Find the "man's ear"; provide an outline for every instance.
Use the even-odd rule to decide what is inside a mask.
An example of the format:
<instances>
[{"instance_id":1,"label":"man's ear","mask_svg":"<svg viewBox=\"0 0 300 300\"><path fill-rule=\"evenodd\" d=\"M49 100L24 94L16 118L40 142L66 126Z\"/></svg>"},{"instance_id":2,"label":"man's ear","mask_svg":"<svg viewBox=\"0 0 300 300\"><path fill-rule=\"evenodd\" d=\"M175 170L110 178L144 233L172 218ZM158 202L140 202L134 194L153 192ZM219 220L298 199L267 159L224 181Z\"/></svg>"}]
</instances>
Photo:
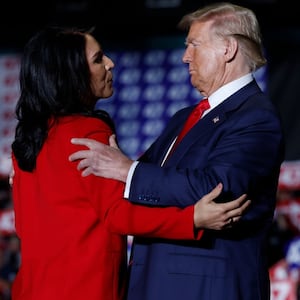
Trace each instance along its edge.
<instances>
[{"instance_id":1,"label":"man's ear","mask_svg":"<svg viewBox=\"0 0 300 300\"><path fill-rule=\"evenodd\" d=\"M237 53L238 49L238 44L236 39L232 37L228 37L225 42L225 52L224 54L227 62L228 62L232 61L235 57Z\"/></svg>"}]
</instances>

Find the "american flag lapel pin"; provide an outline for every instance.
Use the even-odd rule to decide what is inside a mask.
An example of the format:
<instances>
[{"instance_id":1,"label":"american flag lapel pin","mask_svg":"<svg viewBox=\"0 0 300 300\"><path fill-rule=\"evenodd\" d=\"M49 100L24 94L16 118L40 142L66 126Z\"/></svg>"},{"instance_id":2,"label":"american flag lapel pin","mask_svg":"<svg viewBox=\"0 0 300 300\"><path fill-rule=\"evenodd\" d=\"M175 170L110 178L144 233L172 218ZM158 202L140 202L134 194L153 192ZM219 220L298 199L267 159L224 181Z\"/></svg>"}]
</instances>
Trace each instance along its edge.
<instances>
[{"instance_id":1,"label":"american flag lapel pin","mask_svg":"<svg viewBox=\"0 0 300 300\"><path fill-rule=\"evenodd\" d=\"M217 124L215 123L219 122L220 118L219 120L219 116L217 116L211 120L214 122L212 123Z\"/></svg>"}]
</instances>

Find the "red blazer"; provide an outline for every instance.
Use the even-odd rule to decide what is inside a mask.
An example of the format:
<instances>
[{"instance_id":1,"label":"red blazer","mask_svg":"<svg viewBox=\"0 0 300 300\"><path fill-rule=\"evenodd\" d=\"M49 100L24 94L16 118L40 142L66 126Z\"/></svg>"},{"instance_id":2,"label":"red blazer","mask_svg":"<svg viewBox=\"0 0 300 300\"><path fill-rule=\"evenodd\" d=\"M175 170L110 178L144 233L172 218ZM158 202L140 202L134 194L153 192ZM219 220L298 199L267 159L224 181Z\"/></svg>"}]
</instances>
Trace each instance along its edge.
<instances>
[{"instance_id":1,"label":"red blazer","mask_svg":"<svg viewBox=\"0 0 300 300\"><path fill-rule=\"evenodd\" d=\"M83 147L71 144L71 137L88 137L107 143L112 132L108 125L101 120L93 117L79 116L63 117L50 131L49 135L38 157L36 170L32 173L20 171L13 156L13 165L15 172L13 183L13 196L16 230L21 242L21 266L12 287L12 300L119 300L124 298L127 268L127 243L126 234L177 239L194 239L193 216L193 205L186 209L168 208L148 208L130 203L123 198L124 185L120 182L91 175L83 178L77 168L77 162L68 161L69 155Z\"/></svg>"}]
</instances>

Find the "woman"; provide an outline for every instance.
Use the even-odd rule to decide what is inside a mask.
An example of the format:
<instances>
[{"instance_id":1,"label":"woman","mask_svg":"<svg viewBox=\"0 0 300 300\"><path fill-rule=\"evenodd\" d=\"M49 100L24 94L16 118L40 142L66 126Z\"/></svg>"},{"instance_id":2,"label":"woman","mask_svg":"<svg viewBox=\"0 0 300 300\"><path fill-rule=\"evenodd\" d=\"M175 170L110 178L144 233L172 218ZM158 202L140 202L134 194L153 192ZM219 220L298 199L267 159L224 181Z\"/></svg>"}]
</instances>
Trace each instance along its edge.
<instances>
[{"instance_id":1,"label":"woman","mask_svg":"<svg viewBox=\"0 0 300 300\"><path fill-rule=\"evenodd\" d=\"M83 300L119 300L125 297L127 265L127 243L126 234L177 239L200 239L202 230L195 232L194 221L196 227L210 227L214 229L220 229L227 225L232 216L237 220L248 203L235 210L243 201L245 197L240 197L235 204L217 205L210 201L204 208L205 199L211 200L219 194L222 187L218 186L211 194L194 206L181 210L177 208L156 209L133 205L123 199L124 185L120 182L94 176L82 178L76 167L76 162L70 163L67 157L79 147L69 143L72 137L77 136L93 138L104 143L108 143L109 136L114 133L113 123L105 112L94 113L93 109L98 98L109 98L113 94L112 77L113 61L103 53L102 48L93 36L91 31L57 28L49 28L36 34L25 47L21 65L20 78L21 93L16 109L18 121L14 142L12 143L14 176L12 188L15 214L16 230L21 242L21 265L12 288L12 300Z\"/></svg>"}]
</instances>

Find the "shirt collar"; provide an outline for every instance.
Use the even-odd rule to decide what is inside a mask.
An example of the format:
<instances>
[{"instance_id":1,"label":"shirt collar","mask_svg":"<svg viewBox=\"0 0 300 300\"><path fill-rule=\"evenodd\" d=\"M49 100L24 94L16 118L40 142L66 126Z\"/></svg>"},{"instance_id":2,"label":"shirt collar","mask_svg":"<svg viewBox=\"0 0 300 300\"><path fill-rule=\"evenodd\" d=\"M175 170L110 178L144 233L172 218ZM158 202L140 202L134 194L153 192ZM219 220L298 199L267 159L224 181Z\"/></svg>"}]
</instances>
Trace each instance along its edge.
<instances>
[{"instance_id":1,"label":"shirt collar","mask_svg":"<svg viewBox=\"0 0 300 300\"><path fill-rule=\"evenodd\" d=\"M228 83L217 90L212 94L208 97L210 106L210 110L212 109L221 103L230 96L242 88L249 83L254 79L252 73L249 73L235 80Z\"/></svg>"}]
</instances>

